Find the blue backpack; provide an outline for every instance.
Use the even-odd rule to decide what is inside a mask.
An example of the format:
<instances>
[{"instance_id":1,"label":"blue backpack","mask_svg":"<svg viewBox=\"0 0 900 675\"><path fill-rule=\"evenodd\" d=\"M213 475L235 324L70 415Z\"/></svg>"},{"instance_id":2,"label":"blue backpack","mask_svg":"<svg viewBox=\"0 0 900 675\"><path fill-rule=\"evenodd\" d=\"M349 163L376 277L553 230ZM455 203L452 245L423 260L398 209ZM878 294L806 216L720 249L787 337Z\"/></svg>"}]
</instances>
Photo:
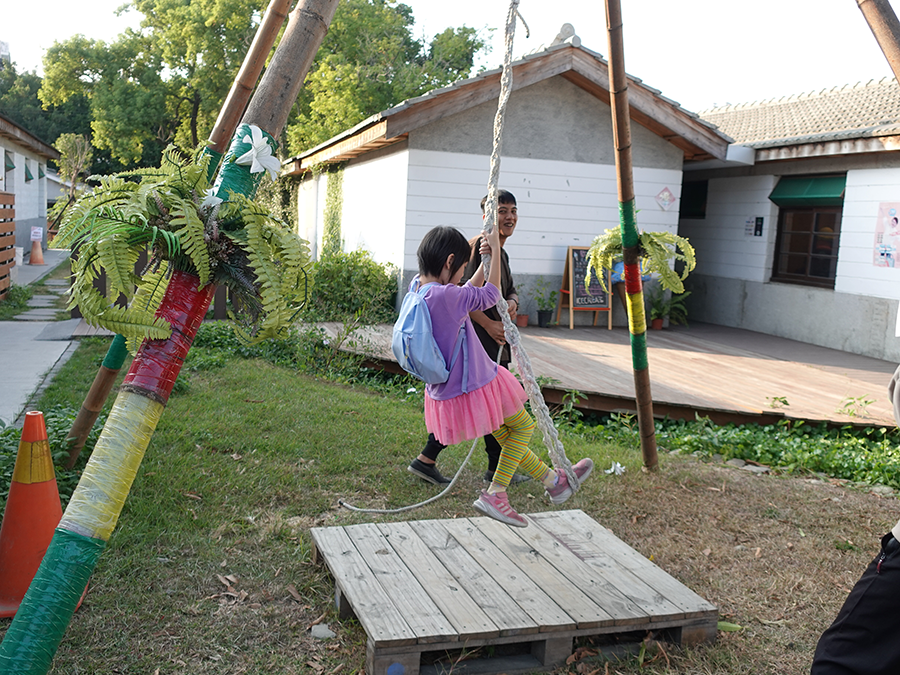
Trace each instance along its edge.
<instances>
[{"instance_id":1,"label":"blue backpack","mask_svg":"<svg viewBox=\"0 0 900 675\"><path fill-rule=\"evenodd\" d=\"M403 300L398 318L393 327L392 344L392 351L400 366L407 372L429 384L438 384L446 382L459 354L462 353L463 366L462 391L467 392L467 348L465 338L465 324L461 324L448 366L433 336L430 312L424 298L424 290L429 284L420 287L418 275L410 284L409 291Z\"/></svg>"}]
</instances>

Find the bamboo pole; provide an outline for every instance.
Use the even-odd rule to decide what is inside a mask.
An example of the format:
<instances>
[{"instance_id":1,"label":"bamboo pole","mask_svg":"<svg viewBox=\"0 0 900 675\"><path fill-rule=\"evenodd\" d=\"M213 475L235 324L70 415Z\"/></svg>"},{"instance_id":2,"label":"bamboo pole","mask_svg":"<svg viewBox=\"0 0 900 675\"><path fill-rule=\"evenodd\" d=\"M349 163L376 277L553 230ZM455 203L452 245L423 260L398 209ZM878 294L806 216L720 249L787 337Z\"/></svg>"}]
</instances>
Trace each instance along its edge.
<instances>
[{"instance_id":1,"label":"bamboo pole","mask_svg":"<svg viewBox=\"0 0 900 675\"><path fill-rule=\"evenodd\" d=\"M240 69L225 100L209 138L207 150L211 157L209 175L215 175L219 162L244 112L270 52L289 11L291 0L271 0ZM65 465L68 470L73 468L100 413L108 398L127 355L125 340L121 335L116 335L66 438L69 456Z\"/></svg>"},{"instance_id":2,"label":"bamboo pole","mask_svg":"<svg viewBox=\"0 0 900 675\"><path fill-rule=\"evenodd\" d=\"M210 149L220 155L224 152L244 112L280 30L289 12L291 0L272 0L268 7L238 74L228 94L209 138Z\"/></svg>"},{"instance_id":3,"label":"bamboo pole","mask_svg":"<svg viewBox=\"0 0 900 675\"><path fill-rule=\"evenodd\" d=\"M275 137L279 135L298 96L306 75L337 9L337 0L307 0L300 3L290 15L287 27L280 43L253 97L241 122L245 124L254 124Z\"/></svg>"},{"instance_id":4,"label":"bamboo pole","mask_svg":"<svg viewBox=\"0 0 900 675\"><path fill-rule=\"evenodd\" d=\"M646 343L646 324L640 266L640 241L636 225L635 199L633 179L632 146L627 88L627 77L624 61L624 43L620 0L606 0L606 14L608 35L611 106L614 132L615 155L626 290L639 431L643 462L645 470L657 470L658 460Z\"/></svg>"},{"instance_id":5,"label":"bamboo pole","mask_svg":"<svg viewBox=\"0 0 900 675\"><path fill-rule=\"evenodd\" d=\"M872 31L896 78L900 81L900 23L888 0L857 0L858 6Z\"/></svg>"}]
</instances>

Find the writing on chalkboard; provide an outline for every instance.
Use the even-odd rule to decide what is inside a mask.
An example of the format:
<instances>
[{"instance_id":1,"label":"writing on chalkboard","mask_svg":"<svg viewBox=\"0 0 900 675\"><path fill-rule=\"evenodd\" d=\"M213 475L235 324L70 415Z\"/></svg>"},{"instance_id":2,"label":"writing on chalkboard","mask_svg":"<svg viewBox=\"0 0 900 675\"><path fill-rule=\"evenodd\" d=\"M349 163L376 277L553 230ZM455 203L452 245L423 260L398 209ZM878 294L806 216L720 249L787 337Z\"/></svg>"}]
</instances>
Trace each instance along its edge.
<instances>
[{"instance_id":1,"label":"writing on chalkboard","mask_svg":"<svg viewBox=\"0 0 900 675\"><path fill-rule=\"evenodd\" d=\"M598 278L596 271L592 271L590 284L586 289L585 282L588 272L588 248L570 247L572 280L571 290L572 294L572 304L574 309L596 309L609 307L609 295L603 289Z\"/></svg>"}]
</instances>

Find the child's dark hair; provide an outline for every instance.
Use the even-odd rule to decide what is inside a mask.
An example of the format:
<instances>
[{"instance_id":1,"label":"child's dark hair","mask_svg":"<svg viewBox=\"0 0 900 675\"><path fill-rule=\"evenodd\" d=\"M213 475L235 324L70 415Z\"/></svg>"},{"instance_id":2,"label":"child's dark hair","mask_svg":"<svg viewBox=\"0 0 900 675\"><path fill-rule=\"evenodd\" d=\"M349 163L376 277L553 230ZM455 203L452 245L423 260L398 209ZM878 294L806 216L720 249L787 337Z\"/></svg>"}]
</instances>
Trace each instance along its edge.
<instances>
[{"instance_id":1,"label":"child's dark hair","mask_svg":"<svg viewBox=\"0 0 900 675\"><path fill-rule=\"evenodd\" d=\"M516 207L517 203L515 196L511 193L505 190L498 190L498 204L510 204ZM485 213L485 207L488 197L486 194L480 202L482 212Z\"/></svg>"},{"instance_id":2,"label":"child's dark hair","mask_svg":"<svg viewBox=\"0 0 900 675\"><path fill-rule=\"evenodd\" d=\"M470 256L470 249L468 241L459 231L454 228L446 226L440 226L434 228L427 233L418 247L417 256L420 275L439 277L446 261L450 254L454 254L454 259L450 269L452 277L461 267L467 264Z\"/></svg>"}]
</instances>

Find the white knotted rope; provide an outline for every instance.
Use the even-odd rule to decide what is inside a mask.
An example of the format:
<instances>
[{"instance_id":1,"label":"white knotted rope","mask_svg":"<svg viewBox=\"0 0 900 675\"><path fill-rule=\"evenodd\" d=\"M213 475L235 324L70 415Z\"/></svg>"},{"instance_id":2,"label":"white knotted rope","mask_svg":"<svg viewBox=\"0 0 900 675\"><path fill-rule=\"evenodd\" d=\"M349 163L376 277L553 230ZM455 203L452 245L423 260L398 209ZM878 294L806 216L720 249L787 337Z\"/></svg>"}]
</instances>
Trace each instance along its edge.
<instances>
[{"instance_id":1,"label":"white knotted rope","mask_svg":"<svg viewBox=\"0 0 900 675\"><path fill-rule=\"evenodd\" d=\"M533 372L530 360L520 341L519 331L509 314L507 301L502 294L497 306L514 361L525 386L537 424L541 431L554 468L564 470L572 488L577 491L579 482L566 455ZM483 233L487 233L497 226L498 194L499 175L503 128L507 104L512 90L512 51L519 0L511 0L505 32L505 49L501 81L501 88L497 112L494 120L493 143ZM484 255L483 260L486 279L490 268L491 255Z\"/></svg>"},{"instance_id":2,"label":"white knotted rope","mask_svg":"<svg viewBox=\"0 0 900 675\"><path fill-rule=\"evenodd\" d=\"M509 315L508 305L502 294L497 306L502 320L507 341L517 368L523 380L535 416L536 422L542 433L554 467L565 471L570 485L576 492L579 487L579 482L566 455L533 372L529 357L521 345L519 331ZM512 88L512 50L517 14L521 20L518 10L519 0L511 0L505 31L505 48L501 80L501 91L494 123L493 140L483 233L488 233L495 227L497 218L499 173L503 126L506 109ZM386 514L403 512L424 506L440 499L452 489L474 452L478 439L475 439L466 457L449 484L440 493L419 503L392 509L359 508L339 499L340 506L357 512ZM486 279L490 268L491 256L486 254L483 258ZM503 351L502 347L498 350L497 361L498 365ZM522 21L528 35L528 28L523 19Z\"/></svg>"}]
</instances>

